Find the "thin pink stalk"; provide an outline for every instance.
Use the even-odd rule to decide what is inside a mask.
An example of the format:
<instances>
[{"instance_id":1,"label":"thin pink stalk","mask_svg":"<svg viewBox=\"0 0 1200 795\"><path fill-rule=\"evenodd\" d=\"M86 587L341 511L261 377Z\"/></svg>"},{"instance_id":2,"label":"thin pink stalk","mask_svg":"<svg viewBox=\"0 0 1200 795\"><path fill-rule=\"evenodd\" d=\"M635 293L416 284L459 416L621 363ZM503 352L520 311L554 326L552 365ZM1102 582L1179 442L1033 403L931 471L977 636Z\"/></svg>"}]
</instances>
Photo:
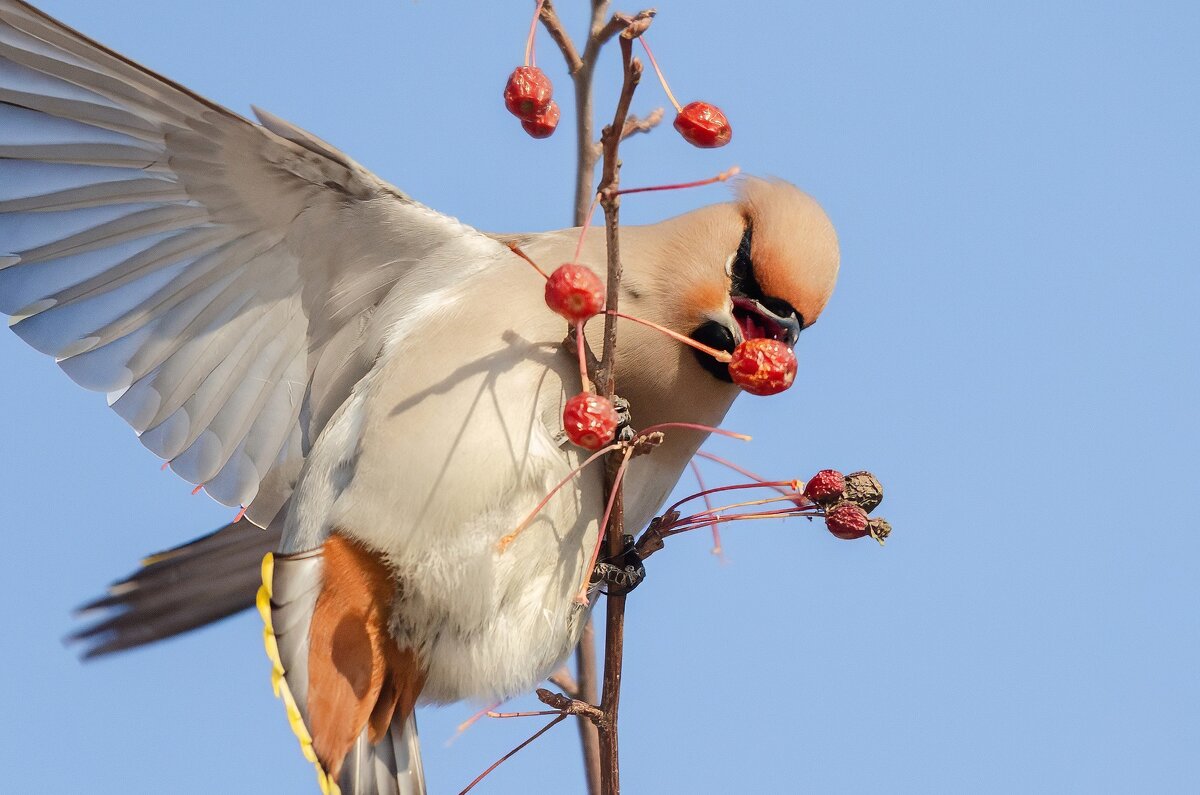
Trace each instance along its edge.
<instances>
[{"instance_id":1,"label":"thin pink stalk","mask_svg":"<svg viewBox=\"0 0 1200 795\"><path fill-rule=\"evenodd\" d=\"M538 0L536 6L535 13L532 18L526 44L524 62L524 66L536 66L535 39L536 27L542 11L544 0Z\"/></svg>"},{"instance_id":2,"label":"thin pink stalk","mask_svg":"<svg viewBox=\"0 0 1200 795\"><path fill-rule=\"evenodd\" d=\"M575 598L575 602L582 605L588 605L587 593L589 588L591 576L597 562L602 545L607 533L608 524L615 501L616 495L620 493L620 486L633 452L633 447L629 446L626 450L622 461L616 473L603 516L600 523L596 544L588 565L585 569L583 582L580 591Z\"/></svg>"},{"instance_id":3,"label":"thin pink stalk","mask_svg":"<svg viewBox=\"0 0 1200 795\"><path fill-rule=\"evenodd\" d=\"M696 455L724 466L761 483L768 483L767 479L725 458L703 450L698 450ZM788 493L788 490L778 486L770 486L781 493Z\"/></svg>"},{"instance_id":4,"label":"thin pink stalk","mask_svg":"<svg viewBox=\"0 0 1200 795\"><path fill-rule=\"evenodd\" d=\"M616 195L621 195L657 191L681 189L704 186L725 181L738 174L740 170L739 166L734 166L729 169L713 177L696 181L664 185L621 189L616 191Z\"/></svg>"},{"instance_id":5,"label":"thin pink stalk","mask_svg":"<svg viewBox=\"0 0 1200 795\"><path fill-rule=\"evenodd\" d=\"M524 260L534 268L536 272L545 279L549 280L549 275L535 262L513 241L507 241L506 246L515 254Z\"/></svg>"},{"instance_id":6,"label":"thin pink stalk","mask_svg":"<svg viewBox=\"0 0 1200 795\"><path fill-rule=\"evenodd\" d=\"M665 538L706 526L711 522L715 522L723 524L728 522L773 519L784 519L794 517L814 517L819 514L805 513L798 509L763 512L752 514L738 514L715 518L705 517L702 522L695 523L672 525L659 531L659 535Z\"/></svg>"},{"instance_id":7,"label":"thin pink stalk","mask_svg":"<svg viewBox=\"0 0 1200 795\"><path fill-rule=\"evenodd\" d=\"M646 320L617 311L611 310L606 310L608 314L652 328L709 355L723 363L729 363L732 358L730 354L724 351L717 350L651 321Z\"/></svg>"},{"instance_id":8,"label":"thin pink stalk","mask_svg":"<svg viewBox=\"0 0 1200 795\"><path fill-rule=\"evenodd\" d=\"M539 711L511 712L507 713L500 713L489 711L485 714L488 718L501 719L556 715L563 713L561 710L541 710Z\"/></svg>"},{"instance_id":9,"label":"thin pink stalk","mask_svg":"<svg viewBox=\"0 0 1200 795\"><path fill-rule=\"evenodd\" d=\"M491 705L480 710L464 721L457 726L455 734L445 743L448 748L451 745L478 721L502 704L504 702L496 702Z\"/></svg>"},{"instance_id":10,"label":"thin pink stalk","mask_svg":"<svg viewBox=\"0 0 1200 795\"><path fill-rule=\"evenodd\" d=\"M503 763L527 746L567 717L568 713L561 713L541 729L515 748L507 753L479 775L465 788L458 795L465 795L471 790L488 775Z\"/></svg>"},{"instance_id":11,"label":"thin pink stalk","mask_svg":"<svg viewBox=\"0 0 1200 795\"><path fill-rule=\"evenodd\" d=\"M642 44L659 80L669 100L678 113L682 110L680 103L676 100L654 56L647 43L645 35L638 36Z\"/></svg>"},{"instance_id":12,"label":"thin pink stalk","mask_svg":"<svg viewBox=\"0 0 1200 795\"><path fill-rule=\"evenodd\" d=\"M541 500L533 510L520 524L517 528L500 539L497 546L498 552L503 553L522 531L527 528L536 516L557 492L578 475L589 465L600 458L605 454L621 447L624 443L616 443L607 446L597 451L590 456L550 490L546 496Z\"/></svg>"},{"instance_id":13,"label":"thin pink stalk","mask_svg":"<svg viewBox=\"0 0 1200 795\"><path fill-rule=\"evenodd\" d=\"M582 247L586 234L590 227L595 208L600 197L600 193L596 193L593 197L583 221L577 242L573 262L578 262L581 254Z\"/></svg>"},{"instance_id":14,"label":"thin pink stalk","mask_svg":"<svg viewBox=\"0 0 1200 795\"><path fill-rule=\"evenodd\" d=\"M787 496L780 496L747 501L730 504L714 508L709 507L711 504L708 494L704 494L706 505L706 510L702 513L689 518L694 518L698 519L710 515L714 516L723 514L728 511L734 510L740 508L750 507L786 501L792 502L792 498Z\"/></svg>"},{"instance_id":15,"label":"thin pink stalk","mask_svg":"<svg viewBox=\"0 0 1200 795\"><path fill-rule=\"evenodd\" d=\"M769 482L738 484L717 487L701 492L687 496L673 504L663 512L663 516L676 510L682 505L699 497L729 491L788 485L795 481L775 481Z\"/></svg>"},{"instance_id":16,"label":"thin pink stalk","mask_svg":"<svg viewBox=\"0 0 1200 795\"><path fill-rule=\"evenodd\" d=\"M689 462L690 467L699 486L708 512L712 513L712 503L707 492L707 488L700 469L694 459ZM720 556L722 553L722 544L720 534L719 526L715 521L709 525L712 531L713 545L712 554Z\"/></svg>"},{"instance_id":17,"label":"thin pink stalk","mask_svg":"<svg viewBox=\"0 0 1200 795\"><path fill-rule=\"evenodd\" d=\"M730 431L721 428L694 423L684 422L667 422L650 426L640 431L639 435L644 436L667 428L679 428L703 431L713 433L742 441L751 441L752 437L748 435Z\"/></svg>"},{"instance_id":18,"label":"thin pink stalk","mask_svg":"<svg viewBox=\"0 0 1200 795\"><path fill-rule=\"evenodd\" d=\"M584 335L584 328L586 321L582 321L575 324L576 343L579 368L581 379L581 389L584 393L590 391L590 380L588 375L586 357L586 341Z\"/></svg>"}]
</instances>

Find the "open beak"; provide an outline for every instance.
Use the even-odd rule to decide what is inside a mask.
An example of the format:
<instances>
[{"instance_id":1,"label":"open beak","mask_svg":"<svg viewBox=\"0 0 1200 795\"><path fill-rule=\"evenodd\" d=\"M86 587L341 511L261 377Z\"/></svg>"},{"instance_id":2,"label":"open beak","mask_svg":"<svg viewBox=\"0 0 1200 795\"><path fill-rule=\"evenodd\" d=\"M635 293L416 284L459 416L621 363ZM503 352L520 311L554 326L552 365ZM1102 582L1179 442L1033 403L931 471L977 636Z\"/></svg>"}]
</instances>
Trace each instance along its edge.
<instances>
[{"instance_id":1,"label":"open beak","mask_svg":"<svg viewBox=\"0 0 1200 795\"><path fill-rule=\"evenodd\" d=\"M738 344L748 339L765 338L775 339L793 347L798 340L801 325L794 311L780 300L778 310L754 299L735 295L732 299L733 303L732 314L733 324L729 325L728 320L709 319L692 332L691 337L713 348L732 353ZM715 377L726 382L732 382L727 366L709 355L699 351L694 351L698 362ZM767 304L774 300L767 298Z\"/></svg>"},{"instance_id":2,"label":"open beak","mask_svg":"<svg viewBox=\"0 0 1200 795\"><path fill-rule=\"evenodd\" d=\"M777 340L794 347L799 337L800 325L795 313L789 310L786 314L778 314L765 306L762 302L743 296L733 296L733 316L742 341L747 339L766 338Z\"/></svg>"}]
</instances>

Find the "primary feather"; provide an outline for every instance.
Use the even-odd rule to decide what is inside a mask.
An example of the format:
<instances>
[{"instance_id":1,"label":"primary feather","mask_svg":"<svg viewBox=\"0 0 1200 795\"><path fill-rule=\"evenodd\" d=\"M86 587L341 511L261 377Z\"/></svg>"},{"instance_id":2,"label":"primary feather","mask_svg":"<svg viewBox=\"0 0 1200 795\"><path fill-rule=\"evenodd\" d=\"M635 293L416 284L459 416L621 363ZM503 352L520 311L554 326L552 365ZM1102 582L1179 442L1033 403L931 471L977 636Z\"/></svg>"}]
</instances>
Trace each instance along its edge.
<instances>
[{"instance_id":1,"label":"primary feather","mask_svg":"<svg viewBox=\"0 0 1200 795\"><path fill-rule=\"evenodd\" d=\"M258 126L115 54L21 2L0 0L0 305L18 336L57 361L82 386L108 393L111 405L176 472L227 505L247 504L249 519L266 527L286 502L311 444L379 354L384 336L370 325L383 296L413 302L446 275L424 270L419 290L396 290L421 262L437 256L483 263L503 252L496 242L413 201L324 142L261 110Z\"/></svg>"}]
</instances>

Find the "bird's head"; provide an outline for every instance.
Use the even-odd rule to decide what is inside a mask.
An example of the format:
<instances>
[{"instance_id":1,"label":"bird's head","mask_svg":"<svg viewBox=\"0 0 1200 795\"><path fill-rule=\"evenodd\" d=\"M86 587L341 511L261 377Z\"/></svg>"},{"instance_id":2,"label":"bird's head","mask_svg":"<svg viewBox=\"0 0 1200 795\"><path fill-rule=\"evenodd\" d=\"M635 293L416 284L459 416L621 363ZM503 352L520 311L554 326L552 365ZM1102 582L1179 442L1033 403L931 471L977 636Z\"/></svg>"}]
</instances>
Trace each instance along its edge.
<instances>
[{"instance_id":1,"label":"bird's head","mask_svg":"<svg viewBox=\"0 0 1200 795\"><path fill-rule=\"evenodd\" d=\"M630 285L635 291L641 282L661 299L655 302L665 313L659 322L710 347L730 352L744 339L770 337L795 346L801 331L816 322L833 291L840 263L837 236L828 217L812 197L783 181L748 178L740 181L737 202L697 210L663 224L664 246L646 270L630 274ZM696 360L714 377L727 383L731 380L726 366L707 354L695 351Z\"/></svg>"}]
</instances>

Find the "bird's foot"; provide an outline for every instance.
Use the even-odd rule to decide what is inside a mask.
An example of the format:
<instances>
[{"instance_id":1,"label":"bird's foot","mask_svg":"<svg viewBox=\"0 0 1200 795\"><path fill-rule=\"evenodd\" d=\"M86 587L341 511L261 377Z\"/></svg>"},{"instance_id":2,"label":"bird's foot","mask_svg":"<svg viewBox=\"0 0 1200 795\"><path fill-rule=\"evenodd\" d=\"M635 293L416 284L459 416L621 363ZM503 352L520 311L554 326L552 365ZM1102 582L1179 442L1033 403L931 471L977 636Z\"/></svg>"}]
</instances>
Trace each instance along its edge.
<instances>
[{"instance_id":1,"label":"bird's foot","mask_svg":"<svg viewBox=\"0 0 1200 795\"><path fill-rule=\"evenodd\" d=\"M614 556L597 562L590 578L591 583L606 585L608 595L625 595L637 587L646 578L646 571L638 554L635 550L633 536L628 534L623 537L624 546L621 552Z\"/></svg>"}]
</instances>

